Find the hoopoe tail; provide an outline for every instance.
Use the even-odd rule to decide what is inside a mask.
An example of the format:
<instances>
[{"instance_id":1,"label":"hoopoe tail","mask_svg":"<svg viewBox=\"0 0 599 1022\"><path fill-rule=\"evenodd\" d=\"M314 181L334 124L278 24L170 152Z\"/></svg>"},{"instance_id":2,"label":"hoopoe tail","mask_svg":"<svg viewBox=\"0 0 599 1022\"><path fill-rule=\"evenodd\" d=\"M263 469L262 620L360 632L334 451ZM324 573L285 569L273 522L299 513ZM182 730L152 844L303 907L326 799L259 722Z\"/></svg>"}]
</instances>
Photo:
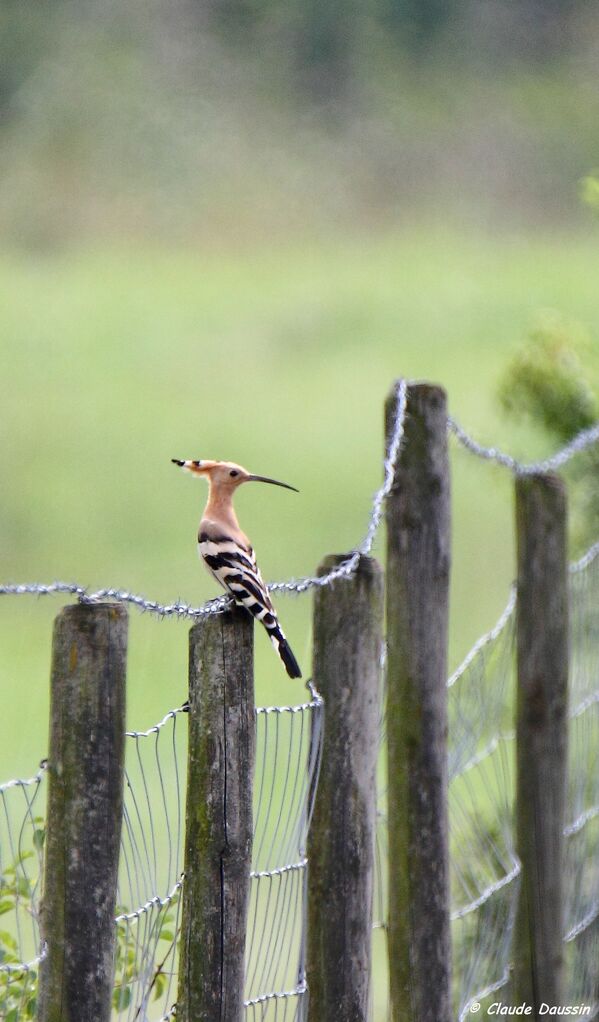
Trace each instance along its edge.
<instances>
[{"instance_id":1,"label":"hoopoe tail","mask_svg":"<svg viewBox=\"0 0 599 1022\"><path fill-rule=\"evenodd\" d=\"M289 677L293 679L302 677L300 668L285 636L277 622L274 628L268 628L267 624L265 627L273 645L284 665Z\"/></svg>"},{"instance_id":2,"label":"hoopoe tail","mask_svg":"<svg viewBox=\"0 0 599 1022\"><path fill-rule=\"evenodd\" d=\"M233 583L230 590L239 604L247 609L264 627L275 650L283 663L289 677L293 679L302 677L300 668L284 633L281 628L275 611L265 589L263 594L264 602L258 602L255 598L255 591L249 594L241 592L243 585ZM244 583L247 587L247 578Z\"/></svg>"}]
</instances>

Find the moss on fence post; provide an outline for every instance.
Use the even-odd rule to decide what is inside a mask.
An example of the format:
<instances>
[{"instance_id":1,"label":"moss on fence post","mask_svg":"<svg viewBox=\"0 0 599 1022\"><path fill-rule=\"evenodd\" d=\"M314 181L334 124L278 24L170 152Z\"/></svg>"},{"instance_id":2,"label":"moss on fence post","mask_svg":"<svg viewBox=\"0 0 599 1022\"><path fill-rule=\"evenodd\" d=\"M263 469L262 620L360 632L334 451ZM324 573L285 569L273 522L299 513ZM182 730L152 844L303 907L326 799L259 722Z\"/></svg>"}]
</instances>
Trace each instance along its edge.
<instances>
[{"instance_id":1,"label":"moss on fence post","mask_svg":"<svg viewBox=\"0 0 599 1022\"><path fill-rule=\"evenodd\" d=\"M450 512L446 396L441 388L426 384L413 384L408 387L405 434L386 511L387 531L388 752L389 874L389 964L393 1022L448 1022L452 1019L449 887L447 739L447 651L450 556ZM396 410L396 393L393 389L386 406L387 444L392 432Z\"/></svg>"},{"instance_id":2,"label":"moss on fence post","mask_svg":"<svg viewBox=\"0 0 599 1022\"><path fill-rule=\"evenodd\" d=\"M309 875L308 896L308 949L307 972L310 1018L317 1022L368 1022L371 992L371 951L376 811L376 767L378 752L383 600L383 576L380 566L371 558L361 556L355 573L315 592L314 621L314 682L325 701L325 720L322 762L308 844ZM318 574L322 576L348 557L328 556L319 567Z\"/></svg>"},{"instance_id":3,"label":"moss on fence post","mask_svg":"<svg viewBox=\"0 0 599 1022\"><path fill-rule=\"evenodd\" d=\"M40 968L38 1022L109 1022L112 1000L116 927L114 921L122 817L125 720L125 684L128 617L125 608L109 604L79 605L65 607L56 618L53 637L49 760L49 786L41 926L46 953Z\"/></svg>"},{"instance_id":4,"label":"moss on fence post","mask_svg":"<svg viewBox=\"0 0 599 1022\"><path fill-rule=\"evenodd\" d=\"M535 475L516 479L516 519L518 570L517 611L517 660L518 664L516 838L522 869L514 942L514 1000L531 1005L536 1020L541 1003L561 1005L563 992L563 892L564 838L567 756L568 616L568 581L566 515L566 493L563 481L554 475Z\"/></svg>"},{"instance_id":5,"label":"moss on fence post","mask_svg":"<svg viewBox=\"0 0 599 1022\"><path fill-rule=\"evenodd\" d=\"M189 741L182 927L177 1022L241 1022L244 1015L243 1000L246 938L252 846L252 798L255 752L255 720L253 666L253 620L244 609L236 608L225 613L204 618L189 631Z\"/></svg>"}]
</instances>

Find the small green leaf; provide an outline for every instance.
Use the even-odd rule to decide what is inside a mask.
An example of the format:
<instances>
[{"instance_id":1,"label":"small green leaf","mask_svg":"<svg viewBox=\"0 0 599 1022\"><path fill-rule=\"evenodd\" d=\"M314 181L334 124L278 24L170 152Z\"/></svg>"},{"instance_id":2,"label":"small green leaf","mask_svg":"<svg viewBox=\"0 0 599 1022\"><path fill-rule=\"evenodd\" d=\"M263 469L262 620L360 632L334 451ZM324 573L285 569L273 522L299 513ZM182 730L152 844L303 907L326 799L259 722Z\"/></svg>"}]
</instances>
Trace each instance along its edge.
<instances>
[{"instance_id":1,"label":"small green leaf","mask_svg":"<svg viewBox=\"0 0 599 1022\"><path fill-rule=\"evenodd\" d=\"M115 990L113 994L113 1005L116 1011L120 1013L128 1008L131 1000L131 990L129 986Z\"/></svg>"},{"instance_id":2,"label":"small green leaf","mask_svg":"<svg viewBox=\"0 0 599 1022\"><path fill-rule=\"evenodd\" d=\"M31 894L31 885L28 879L24 877L22 877L17 880L16 886L17 892L21 898L29 898Z\"/></svg>"},{"instance_id":3,"label":"small green leaf","mask_svg":"<svg viewBox=\"0 0 599 1022\"><path fill-rule=\"evenodd\" d=\"M16 940L12 934L6 931L0 931L0 942L10 949L16 953L18 949L18 946Z\"/></svg>"}]
</instances>

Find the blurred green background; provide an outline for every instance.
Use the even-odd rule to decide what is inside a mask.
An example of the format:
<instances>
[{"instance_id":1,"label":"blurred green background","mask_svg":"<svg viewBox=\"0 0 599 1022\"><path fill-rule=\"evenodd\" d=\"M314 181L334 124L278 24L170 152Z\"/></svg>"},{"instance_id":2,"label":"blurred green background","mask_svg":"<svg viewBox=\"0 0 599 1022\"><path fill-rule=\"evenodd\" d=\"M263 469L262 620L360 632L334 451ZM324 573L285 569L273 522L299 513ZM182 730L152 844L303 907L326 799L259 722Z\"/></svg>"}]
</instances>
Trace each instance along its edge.
<instances>
[{"instance_id":1,"label":"blurred green background","mask_svg":"<svg viewBox=\"0 0 599 1022\"><path fill-rule=\"evenodd\" d=\"M218 593L197 559L195 540L205 486L175 470L170 457L226 458L299 487L299 495L267 487L243 487L237 509L269 581L310 574L325 554L350 550L362 539L382 466L383 402L396 377L427 378L448 388L450 410L475 436L526 459L549 453L565 438L541 415L521 419L499 399L513 385L520 407L532 398L539 362L553 354L582 379L599 382L599 293L596 270L599 143L599 9L589 0L171 0L4 0L0 6L0 582L70 580L96 588L114 585L166 602L180 598L196 605ZM453 533L450 668L503 610L514 571L511 480L504 470L473 459L452 443ZM31 775L47 749L48 685L52 620L62 601L57 597L0 599L0 779ZM147 728L186 698L187 623L142 616L131 611L129 723ZM287 704L303 699L303 688L287 678L264 635L256 632L258 701ZM311 596L278 595L279 614L306 676L310 674ZM384 1005L382 937L377 934L377 1005ZM538 335L535 372L518 353ZM593 533L576 527L571 550L577 553ZM574 504L585 480L575 471L568 475Z\"/></svg>"},{"instance_id":2,"label":"blurred green background","mask_svg":"<svg viewBox=\"0 0 599 1022\"><path fill-rule=\"evenodd\" d=\"M361 540L381 473L383 400L396 377L428 378L447 387L451 411L480 439L530 457L552 450L554 439L505 413L497 397L499 382L518 345L548 314L582 329L592 363L599 333L596 226L580 187L599 161L598 10L583 0L496 2L379 0L341 5L333 0L85 1L5 0L0 9L0 341L1 581L74 580L95 587L115 584L166 602L178 597L199 604L217 591L197 560L194 538L205 495L202 484L174 470L170 457L228 458L299 487L300 495L265 487L245 487L236 499L241 522L254 541L265 577L271 580L310 574L325 553L349 550ZM513 573L511 482L504 472L452 449L454 553L451 638L452 667L501 611ZM30 773L46 750L50 625L61 601L24 597L1 600L2 777ZM185 698L186 624L140 617L131 612L130 725L145 728ZM302 690L287 679L263 634L257 636L258 699L290 703ZM277 598L280 615L305 673L309 675L311 596Z\"/></svg>"}]
</instances>

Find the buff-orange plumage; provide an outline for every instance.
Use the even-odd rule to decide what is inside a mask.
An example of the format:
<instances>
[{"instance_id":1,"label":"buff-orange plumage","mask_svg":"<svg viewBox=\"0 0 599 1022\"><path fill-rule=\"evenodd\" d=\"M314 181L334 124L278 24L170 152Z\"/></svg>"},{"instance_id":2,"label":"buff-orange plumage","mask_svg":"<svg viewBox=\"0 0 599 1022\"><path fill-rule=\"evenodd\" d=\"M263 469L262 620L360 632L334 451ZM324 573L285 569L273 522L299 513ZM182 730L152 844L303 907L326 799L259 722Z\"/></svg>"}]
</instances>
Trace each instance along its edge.
<instances>
[{"instance_id":1,"label":"buff-orange plumage","mask_svg":"<svg viewBox=\"0 0 599 1022\"><path fill-rule=\"evenodd\" d=\"M198 529L198 551L209 572L238 604L246 608L264 627L290 678L301 678L301 671L280 625L266 586L259 570L251 543L240 527L233 505L233 494L241 484L251 481L259 481L295 490L292 486L267 477L250 474L243 467L232 462L172 459L174 463L195 475L206 477L209 484L208 500Z\"/></svg>"}]
</instances>

